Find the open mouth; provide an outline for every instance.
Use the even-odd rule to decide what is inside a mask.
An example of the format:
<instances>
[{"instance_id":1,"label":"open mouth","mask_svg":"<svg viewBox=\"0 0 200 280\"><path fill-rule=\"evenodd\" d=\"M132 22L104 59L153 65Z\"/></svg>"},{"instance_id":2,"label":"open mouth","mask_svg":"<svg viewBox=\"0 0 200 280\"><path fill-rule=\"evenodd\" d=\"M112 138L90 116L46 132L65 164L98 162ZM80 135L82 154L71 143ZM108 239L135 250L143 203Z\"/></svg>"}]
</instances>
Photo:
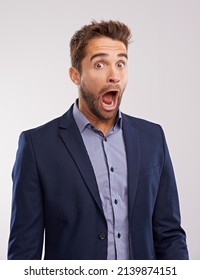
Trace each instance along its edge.
<instances>
[{"instance_id":1,"label":"open mouth","mask_svg":"<svg viewBox=\"0 0 200 280\"><path fill-rule=\"evenodd\" d=\"M116 108L118 97L118 91L114 90L112 90L110 91L105 93L102 97L102 102L104 109L108 110L112 110Z\"/></svg>"}]
</instances>

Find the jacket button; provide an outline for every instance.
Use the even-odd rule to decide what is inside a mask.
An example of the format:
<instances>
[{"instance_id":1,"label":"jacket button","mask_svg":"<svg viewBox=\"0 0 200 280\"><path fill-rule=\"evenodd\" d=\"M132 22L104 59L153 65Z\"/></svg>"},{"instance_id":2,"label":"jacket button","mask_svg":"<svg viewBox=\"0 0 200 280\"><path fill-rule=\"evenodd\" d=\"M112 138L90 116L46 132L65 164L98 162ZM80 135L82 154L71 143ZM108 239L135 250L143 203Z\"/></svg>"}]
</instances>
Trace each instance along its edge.
<instances>
[{"instance_id":1,"label":"jacket button","mask_svg":"<svg viewBox=\"0 0 200 280\"><path fill-rule=\"evenodd\" d=\"M101 240L105 240L106 238L106 233L100 233L98 236L99 239Z\"/></svg>"}]
</instances>

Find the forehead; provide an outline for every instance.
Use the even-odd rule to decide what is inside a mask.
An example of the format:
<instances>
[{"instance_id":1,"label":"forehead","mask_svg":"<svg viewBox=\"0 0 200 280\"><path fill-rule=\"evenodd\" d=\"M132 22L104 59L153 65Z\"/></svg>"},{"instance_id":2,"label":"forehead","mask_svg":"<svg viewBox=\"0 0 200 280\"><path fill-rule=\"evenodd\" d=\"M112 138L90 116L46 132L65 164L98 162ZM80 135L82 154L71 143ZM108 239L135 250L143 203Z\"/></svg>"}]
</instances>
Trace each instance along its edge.
<instances>
[{"instance_id":1,"label":"forehead","mask_svg":"<svg viewBox=\"0 0 200 280\"><path fill-rule=\"evenodd\" d=\"M99 37L92 39L88 44L85 50L85 55L88 56L88 55L90 56L94 54L95 53L116 53L127 53L127 51L126 47L123 42L106 37Z\"/></svg>"}]
</instances>

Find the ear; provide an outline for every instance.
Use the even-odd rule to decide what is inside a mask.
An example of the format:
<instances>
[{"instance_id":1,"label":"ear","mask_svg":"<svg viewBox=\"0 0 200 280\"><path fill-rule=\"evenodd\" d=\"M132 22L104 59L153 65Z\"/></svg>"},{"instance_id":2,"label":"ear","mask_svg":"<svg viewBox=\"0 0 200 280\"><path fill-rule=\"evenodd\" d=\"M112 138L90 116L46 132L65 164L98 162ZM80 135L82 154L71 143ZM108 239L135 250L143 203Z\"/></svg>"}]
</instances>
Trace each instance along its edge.
<instances>
[{"instance_id":1,"label":"ear","mask_svg":"<svg viewBox=\"0 0 200 280\"><path fill-rule=\"evenodd\" d=\"M78 70L74 67L70 67L69 70L69 75L73 83L77 84L75 85L80 85L80 74Z\"/></svg>"}]
</instances>

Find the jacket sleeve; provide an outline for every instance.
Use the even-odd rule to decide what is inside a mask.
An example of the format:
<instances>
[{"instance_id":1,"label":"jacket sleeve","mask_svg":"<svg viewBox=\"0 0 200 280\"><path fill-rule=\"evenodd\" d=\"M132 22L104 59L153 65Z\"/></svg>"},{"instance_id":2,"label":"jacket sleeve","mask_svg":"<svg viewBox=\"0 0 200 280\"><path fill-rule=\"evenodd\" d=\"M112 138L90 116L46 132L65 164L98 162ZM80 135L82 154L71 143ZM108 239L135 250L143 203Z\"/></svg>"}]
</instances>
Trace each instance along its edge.
<instances>
[{"instance_id":1,"label":"jacket sleeve","mask_svg":"<svg viewBox=\"0 0 200 280\"><path fill-rule=\"evenodd\" d=\"M161 130L162 134L164 158L161 173L159 188L154 211L153 222L154 237L156 256L157 259L167 260L171 260L175 259L180 260L188 259L188 254L186 242L186 238L185 233L181 226L180 212L177 188L173 169L167 145L165 139L163 131Z\"/></svg>"},{"instance_id":2,"label":"jacket sleeve","mask_svg":"<svg viewBox=\"0 0 200 280\"><path fill-rule=\"evenodd\" d=\"M19 141L19 145L15 162L12 173L13 183L12 205L11 220L9 241L8 248L8 259L16 260L37 259L41 259L43 242L44 222L43 199L43 195L40 182L33 150L30 137L29 138L28 132L23 132L20 136Z\"/></svg>"}]
</instances>

